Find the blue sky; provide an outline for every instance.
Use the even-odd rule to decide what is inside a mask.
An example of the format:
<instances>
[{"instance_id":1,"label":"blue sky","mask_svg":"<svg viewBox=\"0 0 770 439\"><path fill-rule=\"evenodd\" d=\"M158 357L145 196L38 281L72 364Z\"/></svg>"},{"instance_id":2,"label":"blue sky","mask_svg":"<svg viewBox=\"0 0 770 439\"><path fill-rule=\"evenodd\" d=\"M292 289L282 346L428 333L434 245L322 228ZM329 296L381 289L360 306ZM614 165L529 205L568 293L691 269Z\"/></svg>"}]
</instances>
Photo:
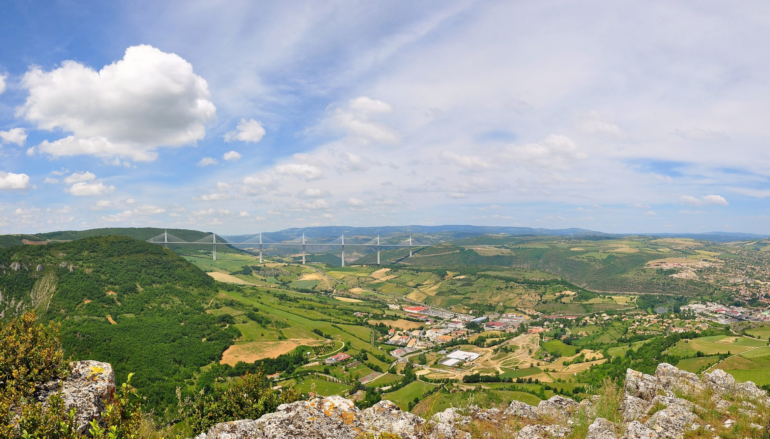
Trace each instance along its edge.
<instances>
[{"instance_id":1,"label":"blue sky","mask_svg":"<svg viewBox=\"0 0 770 439\"><path fill-rule=\"evenodd\" d=\"M770 60L763 49L770 38L770 4L765 2L669 1L593 1L259 2L236 1L84 2L70 0L46 2L10 1L0 4L0 228L0 234L116 226L185 227L226 233L247 233L319 225L477 224L559 228L578 227L609 232L706 232L715 230L770 233L770 123Z\"/></svg>"}]
</instances>

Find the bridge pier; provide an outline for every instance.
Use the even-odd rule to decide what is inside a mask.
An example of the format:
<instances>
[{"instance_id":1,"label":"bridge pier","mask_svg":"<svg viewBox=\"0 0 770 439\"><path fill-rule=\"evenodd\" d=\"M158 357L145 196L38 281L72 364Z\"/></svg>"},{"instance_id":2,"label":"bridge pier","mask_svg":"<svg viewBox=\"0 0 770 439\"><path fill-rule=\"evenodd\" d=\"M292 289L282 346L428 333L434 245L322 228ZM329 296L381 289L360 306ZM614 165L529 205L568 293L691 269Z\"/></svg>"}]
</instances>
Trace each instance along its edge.
<instances>
[{"instance_id":1,"label":"bridge pier","mask_svg":"<svg viewBox=\"0 0 770 439\"><path fill-rule=\"evenodd\" d=\"M344 237L344 233L341 238L341 266L344 267L345 265L345 254Z\"/></svg>"},{"instance_id":2,"label":"bridge pier","mask_svg":"<svg viewBox=\"0 0 770 439\"><path fill-rule=\"evenodd\" d=\"M306 255L305 236L303 232L302 239L302 264L305 265L306 263Z\"/></svg>"},{"instance_id":3,"label":"bridge pier","mask_svg":"<svg viewBox=\"0 0 770 439\"><path fill-rule=\"evenodd\" d=\"M377 253L377 265L381 265L380 258L380 239L378 234L377 239L377 245L376 249Z\"/></svg>"},{"instance_id":4,"label":"bridge pier","mask_svg":"<svg viewBox=\"0 0 770 439\"><path fill-rule=\"evenodd\" d=\"M213 260L216 261L217 259L216 236L217 235L213 234Z\"/></svg>"}]
</instances>

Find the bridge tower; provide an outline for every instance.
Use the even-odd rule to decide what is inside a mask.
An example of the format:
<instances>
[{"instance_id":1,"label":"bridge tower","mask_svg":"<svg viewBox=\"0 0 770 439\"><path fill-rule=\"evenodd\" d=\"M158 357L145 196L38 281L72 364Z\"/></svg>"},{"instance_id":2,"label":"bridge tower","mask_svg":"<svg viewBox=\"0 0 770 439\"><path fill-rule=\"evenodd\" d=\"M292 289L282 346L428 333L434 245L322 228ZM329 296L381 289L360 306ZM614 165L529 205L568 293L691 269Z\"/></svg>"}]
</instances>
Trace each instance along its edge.
<instances>
[{"instance_id":1,"label":"bridge tower","mask_svg":"<svg viewBox=\"0 0 770 439\"><path fill-rule=\"evenodd\" d=\"M345 251L344 238L344 234L342 234L341 241L341 266L344 267L345 265Z\"/></svg>"},{"instance_id":2,"label":"bridge tower","mask_svg":"<svg viewBox=\"0 0 770 439\"><path fill-rule=\"evenodd\" d=\"M217 260L216 235L217 234L212 234L213 250L213 260L215 261Z\"/></svg>"},{"instance_id":3,"label":"bridge tower","mask_svg":"<svg viewBox=\"0 0 770 439\"><path fill-rule=\"evenodd\" d=\"M302 264L305 265L306 263L306 252L305 239L305 235L303 232L302 239Z\"/></svg>"},{"instance_id":4,"label":"bridge tower","mask_svg":"<svg viewBox=\"0 0 770 439\"><path fill-rule=\"evenodd\" d=\"M412 247L412 238L410 235L409 242L409 257L411 257L413 256Z\"/></svg>"},{"instance_id":5,"label":"bridge tower","mask_svg":"<svg viewBox=\"0 0 770 439\"><path fill-rule=\"evenodd\" d=\"M164 246L167 250L168 248L168 234L167 230L164 230Z\"/></svg>"},{"instance_id":6,"label":"bridge tower","mask_svg":"<svg viewBox=\"0 0 770 439\"><path fill-rule=\"evenodd\" d=\"M260 233L259 236L259 263L262 264L263 262L263 248L262 237L262 233Z\"/></svg>"},{"instance_id":7,"label":"bridge tower","mask_svg":"<svg viewBox=\"0 0 770 439\"><path fill-rule=\"evenodd\" d=\"M381 265L380 258L380 238L378 234L377 239L377 248L376 246L377 254L377 265Z\"/></svg>"}]
</instances>

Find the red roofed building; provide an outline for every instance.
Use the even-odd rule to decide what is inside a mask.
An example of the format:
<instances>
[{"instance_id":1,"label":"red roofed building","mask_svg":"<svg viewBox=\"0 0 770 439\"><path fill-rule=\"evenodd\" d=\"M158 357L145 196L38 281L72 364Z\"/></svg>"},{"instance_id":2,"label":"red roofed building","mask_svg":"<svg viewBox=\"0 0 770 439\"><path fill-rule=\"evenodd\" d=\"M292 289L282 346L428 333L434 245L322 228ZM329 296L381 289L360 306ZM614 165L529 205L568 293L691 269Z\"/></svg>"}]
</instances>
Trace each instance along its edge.
<instances>
[{"instance_id":1,"label":"red roofed building","mask_svg":"<svg viewBox=\"0 0 770 439\"><path fill-rule=\"evenodd\" d=\"M340 362L345 361L352 358L351 356L345 353L339 353L339 354L329 357L325 359L326 364L336 364Z\"/></svg>"},{"instance_id":2,"label":"red roofed building","mask_svg":"<svg viewBox=\"0 0 770 439\"><path fill-rule=\"evenodd\" d=\"M425 307L415 306L413 307L404 307L403 310L410 313L421 313L429 309Z\"/></svg>"}]
</instances>

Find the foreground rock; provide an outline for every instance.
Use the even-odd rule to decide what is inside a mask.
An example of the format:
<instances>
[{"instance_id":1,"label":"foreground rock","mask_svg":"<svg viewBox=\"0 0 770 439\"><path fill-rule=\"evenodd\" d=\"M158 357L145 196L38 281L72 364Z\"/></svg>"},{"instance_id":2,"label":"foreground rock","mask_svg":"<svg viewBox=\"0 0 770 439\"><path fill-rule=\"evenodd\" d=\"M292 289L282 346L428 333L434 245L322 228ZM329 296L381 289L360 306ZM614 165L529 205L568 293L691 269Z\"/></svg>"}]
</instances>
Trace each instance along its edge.
<instances>
[{"instance_id":1,"label":"foreground rock","mask_svg":"<svg viewBox=\"0 0 770 439\"><path fill-rule=\"evenodd\" d=\"M704 375L703 379L667 364L660 364L653 376L628 369L621 406L623 422L614 423L594 416L602 407L602 402L595 398L579 403L558 395L539 403L536 407L514 400L506 409L481 410L475 406L464 410L450 408L426 420L402 410L390 401L382 401L365 410L358 409L351 400L335 396L281 405L276 411L255 420L241 420L218 424L195 439L354 439L368 435L376 437L386 432L405 439L471 439L470 431L476 431L483 436L490 430L515 439L555 439L569 436L581 420L590 419L586 437L592 439L683 439L689 430L698 428L715 430L699 417L708 405L723 413L723 427L731 427L741 420L749 419L761 430L759 415L770 405L767 393L750 382L738 383L729 375L719 370ZM41 403L60 390L67 408L75 408L77 428L84 434L92 420L101 421L102 412L113 399L115 388L114 375L110 364L91 361L74 362L71 375L64 380L52 381L39 386L35 396ZM707 390L710 400L700 400L693 396Z\"/></svg>"},{"instance_id":2,"label":"foreground rock","mask_svg":"<svg viewBox=\"0 0 770 439\"><path fill-rule=\"evenodd\" d=\"M568 398L556 395L534 407L515 400L505 409L479 410L476 406L465 410L451 408L435 415L428 421L403 411L390 401L383 401L366 410L358 410L351 401L335 396L279 406L278 412L266 415L257 420L246 420L220 424L196 439L280 438L285 439L356 438L366 434L378 435L386 432L396 434L405 439L469 439L477 423L516 439L553 439L569 436L579 416L592 418L601 405L599 400L584 400L580 404ZM683 439L688 431L704 425L697 413L703 413L705 401L691 402L678 396L685 395L697 395L708 389L714 397L713 404L726 415L730 413L732 401L750 399L754 402L742 401L738 413L758 410L756 404L770 405L767 394L752 383L737 384L731 376L719 370L705 375L701 381L696 375L667 364L660 364L653 376L628 369L621 408L623 422L616 424L601 418L594 419L587 431L587 439Z\"/></svg>"},{"instance_id":3,"label":"foreground rock","mask_svg":"<svg viewBox=\"0 0 770 439\"><path fill-rule=\"evenodd\" d=\"M396 434L405 439L423 438L421 426L425 421L417 416L403 411L390 401L383 401L366 410L361 411L349 400L336 395L325 398L280 405L275 413L268 414L257 420L244 420L218 424L206 433L200 435L195 439L290 438L324 439L329 438L354 439L367 432L379 434L386 432Z\"/></svg>"},{"instance_id":4,"label":"foreground rock","mask_svg":"<svg viewBox=\"0 0 770 439\"><path fill-rule=\"evenodd\" d=\"M101 421L101 415L107 405L113 401L115 390L115 379L112 367L109 363L86 360L72 363L73 367L70 376L62 380L51 381L40 386L35 396L38 401L46 402L50 396L61 390L64 403L68 409L76 408L75 422L79 433L85 433L89 427L89 423L93 420Z\"/></svg>"}]
</instances>

